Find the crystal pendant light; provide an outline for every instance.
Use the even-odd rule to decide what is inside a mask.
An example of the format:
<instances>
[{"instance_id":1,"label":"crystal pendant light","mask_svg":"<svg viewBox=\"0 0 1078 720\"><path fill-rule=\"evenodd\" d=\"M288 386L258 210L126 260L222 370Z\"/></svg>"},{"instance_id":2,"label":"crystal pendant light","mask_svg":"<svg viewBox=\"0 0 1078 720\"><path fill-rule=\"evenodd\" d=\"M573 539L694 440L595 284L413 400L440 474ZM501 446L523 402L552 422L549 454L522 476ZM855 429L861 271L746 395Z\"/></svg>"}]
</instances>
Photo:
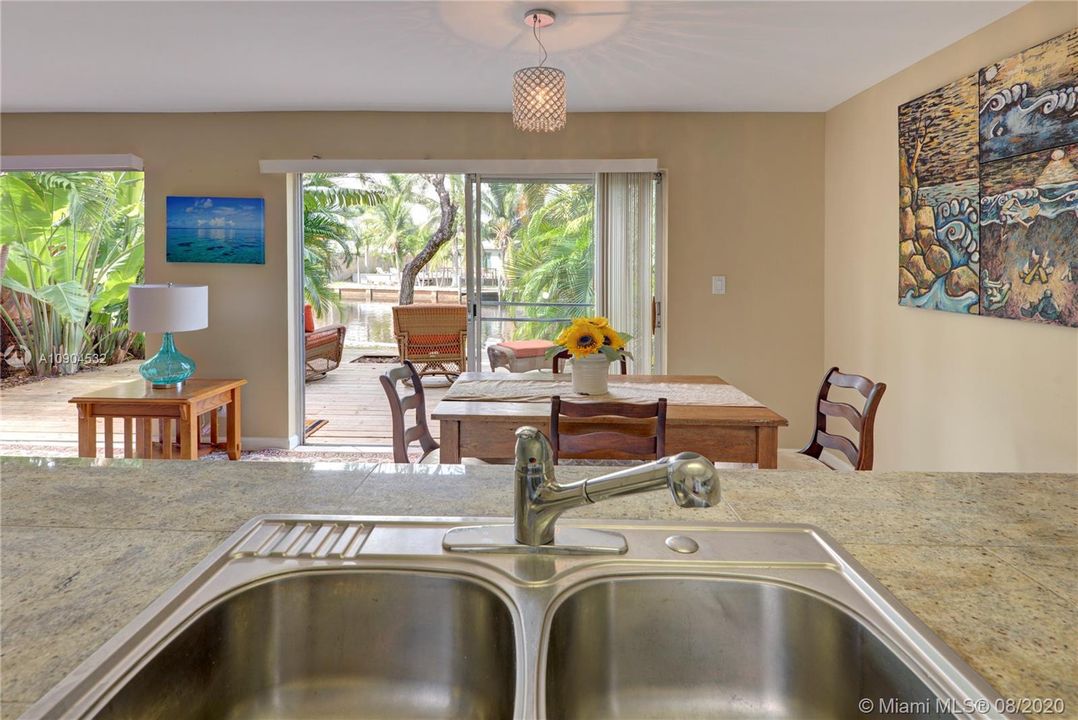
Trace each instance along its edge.
<instances>
[{"instance_id":1,"label":"crystal pendant light","mask_svg":"<svg viewBox=\"0 0 1078 720\"><path fill-rule=\"evenodd\" d=\"M566 82L564 72L557 68L544 66L548 55L539 37L539 29L554 24L555 14L548 10L537 9L528 11L524 20L532 28L535 39L542 51L543 57L539 65L520 69L514 73L513 92L513 122L518 129L530 132L557 132L565 127L567 114L566 101Z\"/></svg>"}]
</instances>

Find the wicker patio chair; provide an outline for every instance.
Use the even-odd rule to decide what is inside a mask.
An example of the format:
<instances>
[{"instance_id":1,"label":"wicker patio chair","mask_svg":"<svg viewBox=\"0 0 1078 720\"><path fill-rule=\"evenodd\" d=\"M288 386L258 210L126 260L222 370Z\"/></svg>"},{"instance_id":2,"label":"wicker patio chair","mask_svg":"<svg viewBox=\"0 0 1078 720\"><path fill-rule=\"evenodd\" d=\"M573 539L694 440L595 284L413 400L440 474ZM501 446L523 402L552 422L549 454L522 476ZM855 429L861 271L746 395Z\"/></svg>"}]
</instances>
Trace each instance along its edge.
<instances>
[{"instance_id":1,"label":"wicker patio chair","mask_svg":"<svg viewBox=\"0 0 1078 720\"><path fill-rule=\"evenodd\" d=\"M347 327L338 323L315 328L313 312L310 305L305 305L305 381L320 380L340 365Z\"/></svg>"},{"instance_id":2,"label":"wicker patio chair","mask_svg":"<svg viewBox=\"0 0 1078 720\"><path fill-rule=\"evenodd\" d=\"M410 361L415 365L420 376L445 375L447 379L453 380L465 370L467 339L467 315L465 306L456 304L415 304L393 307L393 328L401 361Z\"/></svg>"}]
</instances>

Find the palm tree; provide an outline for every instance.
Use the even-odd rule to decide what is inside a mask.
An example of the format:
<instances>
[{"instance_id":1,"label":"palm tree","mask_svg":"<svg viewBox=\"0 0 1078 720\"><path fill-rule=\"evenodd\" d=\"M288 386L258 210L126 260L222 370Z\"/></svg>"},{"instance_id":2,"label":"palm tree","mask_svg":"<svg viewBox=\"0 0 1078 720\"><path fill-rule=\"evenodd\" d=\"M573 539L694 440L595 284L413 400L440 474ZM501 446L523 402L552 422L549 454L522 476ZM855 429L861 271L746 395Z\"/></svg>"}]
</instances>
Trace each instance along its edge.
<instances>
[{"instance_id":1,"label":"palm tree","mask_svg":"<svg viewBox=\"0 0 1078 720\"><path fill-rule=\"evenodd\" d=\"M390 253L394 262L394 268L399 271L404 264L406 256L422 245L419 238L420 230L412 214L414 207L428 202L418 188L420 176L407 174L388 174L376 186L381 200L369 208L362 218L364 243L376 237L382 249Z\"/></svg>"},{"instance_id":2,"label":"palm tree","mask_svg":"<svg viewBox=\"0 0 1078 720\"><path fill-rule=\"evenodd\" d=\"M352 262L356 234L349 221L358 211L380 204L383 198L379 190L365 187L367 180L361 176L344 176L360 184L343 184L343 177L325 173L304 174L304 297L323 317L331 308L339 306L338 296L330 288L333 268L338 264Z\"/></svg>"},{"instance_id":3,"label":"palm tree","mask_svg":"<svg viewBox=\"0 0 1078 720\"><path fill-rule=\"evenodd\" d=\"M505 272L513 246L514 238L527 221L531 211L543 204L549 186L535 183L496 182L485 185L482 195L482 205L483 219L482 228L483 240L492 243L498 251L503 275L499 278L500 289L504 289L505 279Z\"/></svg>"},{"instance_id":4,"label":"palm tree","mask_svg":"<svg viewBox=\"0 0 1078 720\"><path fill-rule=\"evenodd\" d=\"M551 185L543 206L534 209L520 231L506 268L508 283L506 298L511 301L594 305L594 190L589 184ZM557 334L558 326L553 323L525 323L517 323L514 333L515 337L542 337L551 339ZM564 308L528 308L528 317L549 318L562 316L568 311ZM571 314L588 314L589 307L569 308Z\"/></svg>"}]
</instances>

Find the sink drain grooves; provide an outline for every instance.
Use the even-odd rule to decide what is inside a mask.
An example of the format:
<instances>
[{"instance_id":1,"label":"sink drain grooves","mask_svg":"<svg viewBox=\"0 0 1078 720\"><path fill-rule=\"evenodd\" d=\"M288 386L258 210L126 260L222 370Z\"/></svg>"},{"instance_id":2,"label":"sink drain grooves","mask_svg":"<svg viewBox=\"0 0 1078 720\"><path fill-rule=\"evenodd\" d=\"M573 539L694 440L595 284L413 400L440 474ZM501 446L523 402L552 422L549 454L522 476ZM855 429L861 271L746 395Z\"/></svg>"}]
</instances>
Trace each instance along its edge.
<instances>
[{"instance_id":1,"label":"sink drain grooves","mask_svg":"<svg viewBox=\"0 0 1078 720\"><path fill-rule=\"evenodd\" d=\"M323 559L327 558L348 559L356 557L367 536L367 529L362 523L350 523L330 522L326 523L267 521L257 527L239 543L231 554L235 557L277 557Z\"/></svg>"},{"instance_id":2,"label":"sink drain grooves","mask_svg":"<svg viewBox=\"0 0 1078 720\"><path fill-rule=\"evenodd\" d=\"M269 555L273 556L278 555L289 557L295 557L299 555L298 549L292 550L300 546L299 540L310 527L308 523L301 523L295 525L275 547L270 550Z\"/></svg>"},{"instance_id":3,"label":"sink drain grooves","mask_svg":"<svg viewBox=\"0 0 1078 720\"><path fill-rule=\"evenodd\" d=\"M318 551L329 535L334 528L334 526L326 524L319 527L313 534L303 547L301 554L318 557Z\"/></svg>"}]
</instances>

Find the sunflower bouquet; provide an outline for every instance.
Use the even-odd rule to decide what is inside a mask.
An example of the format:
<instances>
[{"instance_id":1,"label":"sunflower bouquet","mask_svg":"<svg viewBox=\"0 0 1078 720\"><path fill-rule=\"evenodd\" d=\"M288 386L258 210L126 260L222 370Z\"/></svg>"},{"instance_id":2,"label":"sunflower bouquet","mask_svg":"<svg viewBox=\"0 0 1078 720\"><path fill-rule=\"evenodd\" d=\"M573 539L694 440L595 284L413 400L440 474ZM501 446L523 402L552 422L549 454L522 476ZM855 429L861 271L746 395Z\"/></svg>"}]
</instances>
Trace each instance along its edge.
<instances>
[{"instance_id":1,"label":"sunflower bouquet","mask_svg":"<svg viewBox=\"0 0 1078 720\"><path fill-rule=\"evenodd\" d=\"M618 332L610 324L606 317L576 317L569 326L562 330L555 340L555 346L547 351L546 356L548 360L560 352L568 351L574 359L578 360L601 353L608 362L614 362L624 357L633 358L625 348L632 336Z\"/></svg>"}]
</instances>

